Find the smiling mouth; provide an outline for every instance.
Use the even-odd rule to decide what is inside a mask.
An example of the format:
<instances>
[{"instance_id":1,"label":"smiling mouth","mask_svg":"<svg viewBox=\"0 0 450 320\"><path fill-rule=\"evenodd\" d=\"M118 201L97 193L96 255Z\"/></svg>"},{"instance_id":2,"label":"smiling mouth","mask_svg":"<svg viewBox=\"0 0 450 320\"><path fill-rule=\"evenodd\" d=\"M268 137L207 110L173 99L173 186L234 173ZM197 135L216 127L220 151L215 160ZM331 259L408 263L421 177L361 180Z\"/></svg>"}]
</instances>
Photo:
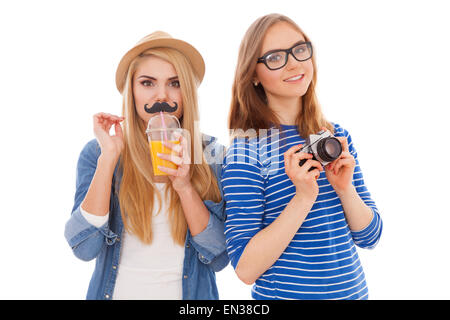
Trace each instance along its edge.
<instances>
[{"instance_id":1,"label":"smiling mouth","mask_svg":"<svg viewBox=\"0 0 450 320\"><path fill-rule=\"evenodd\" d=\"M294 76L290 78L284 80L282 81L288 82L297 81L303 78L304 76L304 74L301 74Z\"/></svg>"}]
</instances>

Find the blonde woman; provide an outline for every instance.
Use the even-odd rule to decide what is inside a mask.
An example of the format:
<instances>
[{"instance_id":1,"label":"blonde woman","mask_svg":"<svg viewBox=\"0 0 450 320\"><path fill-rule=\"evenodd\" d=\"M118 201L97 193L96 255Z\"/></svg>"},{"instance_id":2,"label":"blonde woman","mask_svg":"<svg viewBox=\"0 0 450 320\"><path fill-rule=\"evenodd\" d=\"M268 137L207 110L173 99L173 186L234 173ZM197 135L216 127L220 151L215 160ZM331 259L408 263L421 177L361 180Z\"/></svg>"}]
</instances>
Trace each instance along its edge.
<instances>
[{"instance_id":1,"label":"blonde woman","mask_svg":"<svg viewBox=\"0 0 450 320\"><path fill-rule=\"evenodd\" d=\"M77 176L75 200L71 216L65 227L65 236L75 255L82 260L96 259L96 266L88 288L87 299L219 299L215 280L215 273L225 267L228 262L224 236L224 204L222 199L220 182L216 180L221 174L221 161L207 165L222 152L222 147L211 137L199 134L195 124L198 120L197 89L204 76L204 63L202 57L194 47L163 32L158 31L147 36L125 54L119 64L116 74L116 84L123 97L123 117L99 112L93 116L95 139L86 144L80 155L77 167ZM175 163L179 169L159 167L167 176L154 175L146 132L147 122L156 114L150 110L155 106L169 106L164 111L178 118L182 128L189 133L190 139L180 136L180 144L167 144L174 151L173 156L159 154L160 158ZM216 155L203 153L206 148ZM193 163L194 156L201 161ZM114 126L114 134L109 133Z\"/></svg>"},{"instance_id":2,"label":"blonde woman","mask_svg":"<svg viewBox=\"0 0 450 320\"><path fill-rule=\"evenodd\" d=\"M328 122L322 114L315 95L317 76L312 43L295 22L283 15L271 14L257 19L247 31L241 43L235 76L229 120L229 128L235 131L235 137L226 153L222 177L227 216L225 226L227 244L230 260L239 278L247 284L254 284L251 295L256 299L368 299L368 292L365 277L356 247L373 248L381 236L382 222L376 206L364 182L354 145L349 132L336 123ZM342 148L342 154L326 166L321 163L310 153L302 150L306 138L323 130L337 136L336 146Z\"/></svg>"}]
</instances>

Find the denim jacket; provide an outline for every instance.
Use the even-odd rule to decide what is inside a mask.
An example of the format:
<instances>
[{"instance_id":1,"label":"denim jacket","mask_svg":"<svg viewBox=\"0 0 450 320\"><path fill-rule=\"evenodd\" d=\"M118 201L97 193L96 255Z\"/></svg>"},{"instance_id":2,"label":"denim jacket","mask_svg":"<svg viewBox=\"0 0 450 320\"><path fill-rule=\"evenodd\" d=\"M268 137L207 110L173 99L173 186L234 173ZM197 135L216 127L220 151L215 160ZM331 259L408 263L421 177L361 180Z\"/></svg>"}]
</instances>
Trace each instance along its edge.
<instances>
[{"instance_id":1,"label":"denim jacket","mask_svg":"<svg viewBox=\"0 0 450 320\"><path fill-rule=\"evenodd\" d=\"M114 172L111 190L109 221L99 228L92 225L81 215L80 206L87 192L96 169L97 161L101 151L98 142L94 139L86 144L81 152L77 166L76 187L75 200L71 216L65 226L65 237L73 251L74 255L84 261L96 259L95 268L88 288L87 299L106 300L112 299L119 263L123 225L118 197L118 182L121 178L117 165ZM218 299L218 292L214 273L223 269L228 264L229 260L227 253L224 232L225 208L223 199L218 204L208 199L204 203L210 213L209 221L205 230L195 236L191 235L188 227L185 243L185 254L183 266L182 293L182 298L190 300L199 299ZM208 149L223 154L223 147L215 142L215 138L203 135L204 148L209 145ZM223 197L220 179L221 175L221 163L212 163L211 167L216 176L220 191Z\"/></svg>"}]
</instances>

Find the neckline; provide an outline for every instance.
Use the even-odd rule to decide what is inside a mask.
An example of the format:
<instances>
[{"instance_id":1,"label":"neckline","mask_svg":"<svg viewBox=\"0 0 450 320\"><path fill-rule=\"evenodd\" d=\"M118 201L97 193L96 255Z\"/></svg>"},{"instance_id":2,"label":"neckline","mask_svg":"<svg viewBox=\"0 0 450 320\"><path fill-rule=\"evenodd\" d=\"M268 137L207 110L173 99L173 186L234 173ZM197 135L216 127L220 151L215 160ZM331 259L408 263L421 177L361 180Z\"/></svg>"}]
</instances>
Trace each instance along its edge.
<instances>
[{"instance_id":1,"label":"neckline","mask_svg":"<svg viewBox=\"0 0 450 320\"><path fill-rule=\"evenodd\" d=\"M165 187L166 183L157 182L159 183L155 182L156 187L160 189L161 188Z\"/></svg>"},{"instance_id":2,"label":"neckline","mask_svg":"<svg viewBox=\"0 0 450 320\"><path fill-rule=\"evenodd\" d=\"M297 128L297 124L291 125L281 123L278 125L282 128L287 129ZM269 126L270 128L274 128L277 126L273 123L270 123Z\"/></svg>"},{"instance_id":3,"label":"neckline","mask_svg":"<svg viewBox=\"0 0 450 320\"><path fill-rule=\"evenodd\" d=\"M281 127L285 128L289 128L289 129L293 128L297 128L297 125L296 124L294 125L280 124Z\"/></svg>"}]
</instances>

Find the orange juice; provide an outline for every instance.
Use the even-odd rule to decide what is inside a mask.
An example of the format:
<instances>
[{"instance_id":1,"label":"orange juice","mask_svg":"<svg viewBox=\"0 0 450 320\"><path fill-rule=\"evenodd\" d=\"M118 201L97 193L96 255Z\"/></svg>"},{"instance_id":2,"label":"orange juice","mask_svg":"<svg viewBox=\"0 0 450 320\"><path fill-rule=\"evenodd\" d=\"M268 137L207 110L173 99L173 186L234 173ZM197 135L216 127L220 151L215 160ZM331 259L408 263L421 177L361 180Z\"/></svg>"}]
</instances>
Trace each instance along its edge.
<instances>
[{"instance_id":1,"label":"orange juice","mask_svg":"<svg viewBox=\"0 0 450 320\"><path fill-rule=\"evenodd\" d=\"M163 166L169 168L176 169L179 167L170 161L162 159L157 156L157 153L161 153L170 154L175 153L170 149L163 145L163 141L150 141L149 144L153 167L154 175L166 175L168 174L158 169L157 166ZM179 144L179 141L173 141L169 140L168 142L174 144Z\"/></svg>"}]
</instances>

